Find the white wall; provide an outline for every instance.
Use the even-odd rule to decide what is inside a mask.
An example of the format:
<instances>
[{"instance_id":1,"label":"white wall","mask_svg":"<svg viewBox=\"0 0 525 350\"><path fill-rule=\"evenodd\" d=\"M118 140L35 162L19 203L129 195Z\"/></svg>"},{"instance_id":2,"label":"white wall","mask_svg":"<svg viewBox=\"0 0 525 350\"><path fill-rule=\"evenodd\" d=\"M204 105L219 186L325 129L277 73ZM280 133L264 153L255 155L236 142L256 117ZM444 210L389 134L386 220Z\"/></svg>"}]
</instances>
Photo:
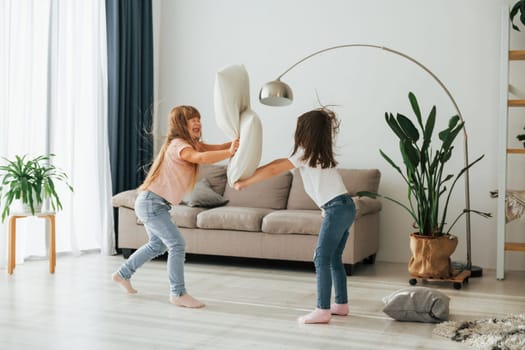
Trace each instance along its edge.
<instances>
[{"instance_id":1,"label":"white wall","mask_svg":"<svg viewBox=\"0 0 525 350\"><path fill-rule=\"evenodd\" d=\"M323 105L338 105L335 109L342 121L338 142L340 167L379 168L382 172L381 192L401 199L405 198L405 186L398 174L379 156L379 148L398 160L397 142L384 121L385 111L412 116L407 96L413 90L427 114L433 104L437 106L441 128L456 111L445 93L428 73L406 59L377 49L357 48L340 49L317 56L295 68L283 78L294 89L295 101L291 106L278 108L261 105L257 98L260 85L275 78L297 60L319 49L347 43L369 43L388 47L412 56L430 69L444 82L455 98L466 122L471 161L484 153L486 157L471 170L471 208L492 212L495 218L472 217L472 259L474 264L486 268L494 268L496 259L496 200L489 197L489 190L497 188L497 124L499 87L501 6L515 2L511 0L378 0L374 1L350 0L269 0L263 1L223 0L158 0L160 4L159 76L158 107L160 128L165 131L166 117L172 107L181 104L191 104L199 109L203 117L204 139L208 142L225 142L225 136L217 127L214 117L213 90L216 71L228 64L244 64L249 73L252 107L260 116L264 129L263 162L288 155L293 143L293 133L297 116L306 110L317 107L316 90ZM411 230L411 221L403 209L385 201L381 217L380 261L405 262L409 259L408 234ZM465 221L461 220L453 229L461 241L453 259L460 261L466 260ZM464 207L464 185L462 181L457 187L449 212L456 214ZM507 253L507 269L525 269L525 253ZM463 145L458 141L450 172L456 173L463 164ZM525 49L525 34L513 32L512 44ZM521 223L511 230L522 233L525 226Z\"/></svg>"}]
</instances>

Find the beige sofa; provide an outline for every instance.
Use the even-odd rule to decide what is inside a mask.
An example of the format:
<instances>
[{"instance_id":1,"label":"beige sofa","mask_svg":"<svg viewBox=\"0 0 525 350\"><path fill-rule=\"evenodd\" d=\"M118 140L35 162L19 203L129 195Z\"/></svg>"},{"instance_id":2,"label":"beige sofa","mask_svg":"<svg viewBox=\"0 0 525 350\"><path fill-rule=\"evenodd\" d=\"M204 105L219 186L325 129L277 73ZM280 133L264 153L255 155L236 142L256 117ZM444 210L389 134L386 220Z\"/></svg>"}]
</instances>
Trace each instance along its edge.
<instances>
[{"instance_id":1,"label":"beige sofa","mask_svg":"<svg viewBox=\"0 0 525 350\"><path fill-rule=\"evenodd\" d=\"M251 186L241 191L237 191L227 185L225 165L200 166L199 179L206 178L214 191L228 201L226 205L212 208L197 207L181 204L173 207L171 211L173 221L177 223L186 241L186 253L252 258L311 262L322 219L320 210L304 191L301 177L298 171L289 172ZM379 246L379 215L382 207L381 202L375 199L354 197L357 211L355 221L350 230L350 234L343 257L347 273L351 274L353 265L359 262L374 263ZM134 201L137 195L135 189L117 194L113 198L113 206L118 208L118 246L124 250L126 258L131 249L136 249L148 241L144 227L134 213ZM380 172L375 169L339 169L349 193L354 194L360 190L377 191L380 179Z\"/></svg>"}]
</instances>

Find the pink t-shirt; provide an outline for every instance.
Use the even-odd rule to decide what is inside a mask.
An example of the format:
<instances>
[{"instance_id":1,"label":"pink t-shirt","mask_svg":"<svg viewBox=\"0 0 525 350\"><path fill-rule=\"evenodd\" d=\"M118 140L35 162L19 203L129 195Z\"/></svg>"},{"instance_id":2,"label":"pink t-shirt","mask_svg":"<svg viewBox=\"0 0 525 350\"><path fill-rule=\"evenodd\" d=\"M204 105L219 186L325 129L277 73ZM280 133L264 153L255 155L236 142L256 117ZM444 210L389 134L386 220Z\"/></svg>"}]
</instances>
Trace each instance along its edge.
<instances>
[{"instance_id":1,"label":"pink t-shirt","mask_svg":"<svg viewBox=\"0 0 525 350\"><path fill-rule=\"evenodd\" d=\"M172 204L177 205L182 199L188 190L195 172L195 164L186 161L180 157L180 153L185 147L193 147L181 138L175 138L170 143L164 156L164 160L160 167L158 177L149 185L148 190L162 197Z\"/></svg>"}]
</instances>

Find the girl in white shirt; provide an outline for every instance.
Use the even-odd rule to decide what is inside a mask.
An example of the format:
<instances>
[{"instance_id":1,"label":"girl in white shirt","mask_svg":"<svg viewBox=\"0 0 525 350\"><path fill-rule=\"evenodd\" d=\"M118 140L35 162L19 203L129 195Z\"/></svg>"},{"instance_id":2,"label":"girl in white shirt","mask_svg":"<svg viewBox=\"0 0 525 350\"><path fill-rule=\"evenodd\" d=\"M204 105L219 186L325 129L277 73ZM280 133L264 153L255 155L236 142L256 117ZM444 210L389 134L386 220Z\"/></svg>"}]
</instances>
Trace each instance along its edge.
<instances>
[{"instance_id":1,"label":"girl in white shirt","mask_svg":"<svg viewBox=\"0 0 525 350\"><path fill-rule=\"evenodd\" d=\"M234 183L234 188L240 190L250 185L264 180L294 168L298 168L302 177L305 191L322 210L324 216L314 254L314 261L317 279L317 306L314 311L297 319L301 323L329 323L332 314L345 316L349 313L346 274L342 260L342 255L349 233L349 229L355 218L355 206L336 168L337 162L334 157L333 148L335 136L339 128L339 122L333 112L325 107L304 113L298 119L295 134L295 142L292 154L289 158L278 159L258 168L252 176ZM330 304L332 283L335 291L335 303Z\"/></svg>"}]
</instances>

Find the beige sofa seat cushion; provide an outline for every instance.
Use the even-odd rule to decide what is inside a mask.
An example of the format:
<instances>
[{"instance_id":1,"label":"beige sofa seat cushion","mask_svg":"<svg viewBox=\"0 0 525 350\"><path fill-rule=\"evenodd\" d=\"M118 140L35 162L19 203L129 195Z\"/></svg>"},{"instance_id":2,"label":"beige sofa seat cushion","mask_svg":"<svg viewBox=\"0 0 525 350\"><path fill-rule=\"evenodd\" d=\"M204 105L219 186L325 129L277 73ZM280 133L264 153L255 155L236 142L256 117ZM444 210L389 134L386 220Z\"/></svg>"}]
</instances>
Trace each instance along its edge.
<instances>
[{"instance_id":1,"label":"beige sofa seat cushion","mask_svg":"<svg viewBox=\"0 0 525 350\"><path fill-rule=\"evenodd\" d=\"M224 192L224 198L229 200L227 206L240 207L264 208L273 209L283 209L286 207L292 176L290 172L287 172L252 185L240 191L238 191L229 186L227 186Z\"/></svg>"},{"instance_id":2,"label":"beige sofa seat cushion","mask_svg":"<svg viewBox=\"0 0 525 350\"><path fill-rule=\"evenodd\" d=\"M366 191L377 192L379 186L380 176L380 171L376 169L338 169L349 194L354 195L359 191ZM300 209L309 210L319 209L313 201L305 192L302 179L300 173L296 168L292 171L293 177L287 204L286 208L296 210Z\"/></svg>"},{"instance_id":3,"label":"beige sofa seat cushion","mask_svg":"<svg viewBox=\"0 0 525 350\"><path fill-rule=\"evenodd\" d=\"M266 233L285 234L303 234L318 235L321 225L323 219L320 210L294 210L288 209L273 212L264 217L262 225L262 231ZM379 200L368 198L362 198L352 197L356 206L356 219L364 215L372 214L381 210L382 206Z\"/></svg>"},{"instance_id":4,"label":"beige sofa seat cushion","mask_svg":"<svg viewBox=\"0 0 525 350\"><path fill-rule=\"evenodd\" d=\"M178 227L195 228L197 227L197 218L198 214L206 210L206 208L196 207L192 207L184 205L176 205L178 206L173 206L170 212L173 223L174 221Z\"/></svg>"},{"instance_id":5,"label":"beige sofa seat cushion","mask_svg":"<svg viewBox=\"0 0 525 350\"><path fill-rule=\"evenodd\" d=\"M274 210L271 209L223 206L225 207L222 207L206 210L197 215L197 227L204 229L237 230L240 231L261 231L262 218Z\"/></svg>"},{"instance_id":6,"label":"beige sofa seat cushion","mask_svg":"<svg viewBox=\"0 0 525 350\"><path fill-rule=\"evenodd\" d=\"M323 219L320 210L280 210L271 213L264 217L262 225L262 231L266 233L277 234L295 234L318 235L321 225Z\"/></svg>"}]
</instances>

